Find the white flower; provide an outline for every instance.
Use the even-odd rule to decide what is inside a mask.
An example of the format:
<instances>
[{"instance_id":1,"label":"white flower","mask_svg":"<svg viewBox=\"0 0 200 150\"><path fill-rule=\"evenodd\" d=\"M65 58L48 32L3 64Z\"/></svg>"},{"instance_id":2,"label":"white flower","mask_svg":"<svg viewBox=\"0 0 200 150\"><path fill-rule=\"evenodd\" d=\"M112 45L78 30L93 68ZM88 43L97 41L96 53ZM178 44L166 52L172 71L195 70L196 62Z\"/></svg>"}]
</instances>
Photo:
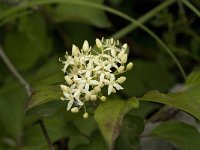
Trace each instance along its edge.
<instances>
[{"instance_id":1,"label":"white flower","mask_svg":"<svg viewBox=\"0 0 200 150\"><path fill-rule=\"evenodd\" d=\"M107 80L108 88L108 95L110 95L112 91L115 91L114 87L115 88L118 90L124 89L116 82L115 77L113 74L110 78L110 82L109 80Z\"/></svg>"},{"instance_id":2,"label":"white flower","mask_svg":"<svg viewBox=\"0 0 200 150\"><path fill-rule=\"evenodd\" d=\"M133 64L131 63L128 64L125 70L125 65L127 61L127 43L121 46L118 40L110 39L106 39L102 38L102 40L96 39L96 47L100 50L96 50L89 46L89 42L85 40L81 49L74 45L72 45L72 54L70 55L66 51L65 60L61 62L65 65L62 70L65 74L64 78L66 82L66 85L60 85L62 91L64 96L60 100L68 100L67 110L71 110L71 112L75 113L79 112L79 110L83 105L85 112L83 117L88 119L88 113L86 112L86 108L85 104L91 101L95 101L99 99L102 101L106 101L106 96L103 95L102 90L105 86L108 88L108 95L115 93L120 90L124 88L120 85L127 79L124 77L116 77L116 76L132 68Z\"/></svg>"}]
</instances>

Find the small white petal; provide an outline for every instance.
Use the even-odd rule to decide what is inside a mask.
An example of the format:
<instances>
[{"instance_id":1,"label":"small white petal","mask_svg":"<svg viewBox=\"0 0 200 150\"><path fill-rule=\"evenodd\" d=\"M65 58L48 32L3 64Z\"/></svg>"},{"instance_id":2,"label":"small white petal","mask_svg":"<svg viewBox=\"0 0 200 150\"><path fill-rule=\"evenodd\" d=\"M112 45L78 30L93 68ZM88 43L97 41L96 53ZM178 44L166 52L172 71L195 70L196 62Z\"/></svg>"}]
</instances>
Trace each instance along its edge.
<instances>
[{"instance_id":1,"label":"small white petal","mask_svg":"<svg viewBox=\"0 0 200 150\"><path fill-rule=\"evenodd\" d=\"M85 86L85 90L88 91L89 89L89 84L86 84Z\"/></svg>"},{"instance_id":2,"label":"small white petal","mask_svg":"<svg viewBox=\"0 0 200 150\"><path fill-rule=\"evenodd\" d=\"M126 42L125 44L123 44L122 48L126 50L128 46Z\"/></svg>"},{"instance_id":3,"label":"small white petal","mask_svg":"<svg viewBox=\"0 0 200 150\"><path fill-rule=\"evenodd\" d=\"M66 76L64 77L66 82L67 82L70 86L73 82L69 76Z\"/></svg>"},{"instance_id":4,"label":"small white petal","mask_svg":"<svg viewBox=\"0 0 200 150\"><path fill-rule=\"evenodd\" d=\"M80 100L78 99L76 100L79 106L82 106L83 104L84 103Z\"/></svg>"},{"instance_id":5,"label":"small white petal","mask_svg":"<svg viewBox=\"0 0 200 150\"><path fill-rule=\"evenodd\" d=\"M125 69L125 67L123 66L121 66L117 69L118 73L123 73Z\"/></svg>"},{"instance_id":6,"label":"small white petal","mask_svg":"<svg viewBox=\"0 0 200 150\"><path fill-rule=\"evenodd\" d=\"M81 94L79 89L75 91L77 92L74 93L74 97L77 98L81 95L79 94Z\"/></svg>"},{"instance_id":7,"label":"small white petal","mask_svg":"<svg viewBox=\"0 0 200 150\"><path fill-rule=\"evenodd\" d=\"M71 99L68 103L67 108L67 110L70 110L72 106L74 101L72 100Z\"/></svg>"},{"instance_id":8,"label":"small white petal","mask_svg":"<svg viewBox=\"0 0 200 150\"><path fill-rule=\"evenodd\" d=\"M114 84L113 86L118 90L119 90L123 89L119 84L115 83Z\"/></svg>"},{"instance_id":9,"label":"small white petal","mask_svg":"<svg viewBox=\"0 0 200 150\"><path fill-rule=\"evenodd\" d=\"M118 54L118 58L121 59L122 59L123 54L124 56L125 50L120 50L122 51Z\"/></svg>"},{"instance_id":10,"label":"small white petal","mask_svg":"<svg viewBox=\"0 0 200 150\"><path fill-rule=\"evenodd\" d=\"M128 61L127 60L128 55L126 54L124 54L121 59L121 63L124 64Z\"/></svg>"},{"instance_id":11,"label":"small white petal","mask_svg":"<svg viewBox=\"0 0 200 150\"><path fill-rule=\"evenodd\" d=\"M112 91L113 87L114 86L110 85L108 87L108 95L110 95Z\"/></svg>"},{"instance_id":12,"label":"small white petal","mask_svg":"<svg viewBox=\"0 0 200 150\"><path fill-rule=\"evenodd\" d=\"M114 58L116 56L116 52L115 49L112 48L111 50L111 54Z\"/></svg>"},{"instance_id":13,"label":"small white petal","mask_svg":"<svg viewBox=\"0 0 200 150\"><path fill-rule=\"evenodd\" d=\"M99 82L95 80L91 80L90 83L92 85L98 85L99 83Z\"/></svg>"}]
</instances>

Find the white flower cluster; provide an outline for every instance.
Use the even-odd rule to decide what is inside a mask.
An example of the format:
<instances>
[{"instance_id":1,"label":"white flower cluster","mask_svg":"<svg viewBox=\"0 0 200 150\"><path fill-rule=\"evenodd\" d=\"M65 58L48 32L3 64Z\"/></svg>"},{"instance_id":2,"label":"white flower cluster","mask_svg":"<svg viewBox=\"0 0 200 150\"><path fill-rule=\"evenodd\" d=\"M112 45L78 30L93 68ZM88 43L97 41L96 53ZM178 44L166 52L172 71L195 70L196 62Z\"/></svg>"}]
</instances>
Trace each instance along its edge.
<instances>
[{"instance_id":1,"label":"white flower cluster","mask_svg":"<svg viewBox=\"0 0 200 150\"><path fill-rule=\"evenodd\" d=\"M88 114L86 110L85 103L88 101L95 101L99 98L102 102L106 100L101 91L103 87L108 87L108 96L112 93L116 93L116 90L120 90L123 89L121 85L126 79L123 75L117 78L116 75L123 73L128 70L132 69L133 63L131 62L125 66L127 62L127 44L120 46L119 40L110 39L106 39L102 38L102 40L96 39L96 45L93 49L89 44L88 41L84 41L83 45L81 49L74 45L72 47L72 53L70 56L67 51L65 57L67 59L61 62L64 64L63 72L65 73L65 77L66 85L60 85L62 91L64 96L60 99L69 101L68 103L67 110L70 110L75 113L78 112L81 107L84 106L85 113L83 115L84 118L88 118Z\"/></svg>"}]
</instances>

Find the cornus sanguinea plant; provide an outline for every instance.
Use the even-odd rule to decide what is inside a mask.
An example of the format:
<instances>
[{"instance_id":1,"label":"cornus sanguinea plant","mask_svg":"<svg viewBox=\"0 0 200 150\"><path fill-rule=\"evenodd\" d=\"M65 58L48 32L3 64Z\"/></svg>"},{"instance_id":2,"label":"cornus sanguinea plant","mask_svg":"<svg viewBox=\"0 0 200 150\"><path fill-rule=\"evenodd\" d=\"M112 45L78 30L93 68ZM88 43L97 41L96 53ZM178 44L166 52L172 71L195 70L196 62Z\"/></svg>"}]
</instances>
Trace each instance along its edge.
<instances>
[{"instance_id":1,"label":"cornus sanguinea plant","mask_svg":"<svg viewBox=\"0 0 200 150\"><path fill-rule=\"evenodd\" d=\"M119 75L126 71L132 69L133 63L131 62L126 65L127 61L127 44L120 45L119 40L110 39L106 39L102 38L102 40L96 39L96 44L94 48L89 45L88 41L84 41L83 45L81 49L74 45L72 47L72 51L71 55L66 52L65 59L60 61L65 65L62 70L65 75L64 77L66 85L60 85L61 89L63 93L63 97L60 99L68 101L67 110L71 110L71 112L75 113L79 112L80 109L83 105L85 113L83 115L84 118L88 118L88 114L86 108L86 103L90 101L95 101L97 100L106 101L106 97L101 92L102 88L107 88L107 94L105 95L110 95L112 93L116 93L116 91L124 88L120 85L126 80L126 77Z\"/></svg>"}]
</instances>

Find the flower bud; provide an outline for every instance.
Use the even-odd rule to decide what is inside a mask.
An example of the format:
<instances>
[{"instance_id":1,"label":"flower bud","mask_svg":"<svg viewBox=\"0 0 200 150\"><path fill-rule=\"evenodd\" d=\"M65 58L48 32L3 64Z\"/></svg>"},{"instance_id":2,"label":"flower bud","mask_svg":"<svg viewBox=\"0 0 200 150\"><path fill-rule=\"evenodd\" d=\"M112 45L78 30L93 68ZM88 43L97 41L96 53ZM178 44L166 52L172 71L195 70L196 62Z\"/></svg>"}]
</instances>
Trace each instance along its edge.
<instances>
[{"instance_id":1,"label":"flower bud","mask_svg":"<svg viewBox=\"0 0 200 150\"><path fill-rule=\"evenodd\" d=\"M96 101L97 97L96 95L91 95L91 101Z\"/></svg>"},{"instance_id":2,"label":"flower bud","mask_svg":"<svg viewBox=\"0 0 200 150\"><path fill-rule=\"evenodd\" d=\"M91 92L87 92L85 96L85 98L87 101L91 99L92 92L91 94Z\"/></svg>"},{"instance_id":3,"label":"flower bud","mask_svg":"<svg viewBox=\"0 0 200 150\"><path fill-rule=\"evenodd\" d=\"M128 46L126 42L125 45L124 43L122 47L125 51L126 50Z\"/></svg>"},{"instance_id":4,"label":"flower bud","mask_svg":"<svg viewBox=\"0 0 200 150\"><path fill-rule=\"evenodd\" d=\"M101 48L102 47L102 43L97 37L96 42L96 44L98 48Z\"/></svg>"},{"instance_id":5,"label":"flower bud","mask_svg":"<svg viewBox=\"0 0 200 150\"><path fill-rule=\"evenodd\" d=\"M121 59L121 63L124 64L128 61L127 60L128 55L126 54L124 54Z\"/></svg>"},{"instance_id":6,"label":"flower bud","mask_svg":"<svg viewBox=\"0 0 200 150\"><path fill-rule=\"evenodd\" d=\"M67 82L70 86L73 82L70 78L69 76L65 76L64 78L66 82Z\"/></svg>"},{"instance_id":7,"label":"flower bud","mask_svg":"<svg viewBox=\"0 0 200 150\"><path fill-rule=\"evenodd\" d=\"M106 97L104 96L103 96L99 99L102 101L106 101Z\"/></svg>"},{"instance_id":8,"label":"flower bud","mask_svg":"<svg viewBox=\"0 0 200 150\"><path fill-rule=\"evenodd\" d=\"M110 44L113 44L114 43L114 39L112 37L110 40Z\"/></svg>"},{"instance_id":9,"label":"flower bud","mask_svg":"<svg viewBox=\"0 0 200 150\"><path fill-rule=\"evenodd\" d=\"M126 68L126 70L131 70L133 67L133 63L131 62L129 63L128 64Z\"/></svg>"},{"instance_id":10,"label":"flower bud","mask_svg":"<svg viewBox=\"0 0 200 150\"><path fill-rule=\"evenodd\" d=\"M119 78L118 77L117 82L120 84L122 84L124 81L125 83L126 77L123 76Z\"/></svg>"},{"instance_id":11,"label":"flower bud","mask_svg":"<svg viewBox=\"0 0 200 150\"><path fill-rule=\"evenodd\" d=\"M114 48L112 48L111 50L111 54L114 58L116 56L116 52Z\"/></svg>"},{"instance_id":12,"label":"flower bud","mask_svg":"<svg viewBox=\"0 0 200 150\"><path fill-rule=\"evenodd\" d=\"M122 59L123 54L124 56L125 50L121 50L119 54L118 53L118 58L121 59Z\"/></svg>"},{"instance_id":13,"label":"flower bud","mask_svg":"<svg viewBox=\"0 0 200 150\"><path fill-rule=\"evenodd\" d=\"M98 93L102 90L101 89L99 86L96 86L94 89L95 92Z\"/></svg>"},{"instance_id":14,"label":"flower bud","mask_svg":"<svg viewBox=\"0 0 200 150\"><path fill-rule=\"evenodd\" d=\"M89 44L87 40L85 40L82 47L83 51L88 51L89 49Z\"/></svg>"},{"instance_id":15,"label":"flower bud","mask_svg":"<svg viewBox=\"0 0 200 150\"><path fill-rule=\"evenodd\" d=\"M73 45L72 46L72 55L77 56L80 52L77 46Z\"/></svg>"},{"instance_id":16,"label":"flower bud","mask_svg":"<svg viewBox=\"0 0 200 150\"><path fill-rule=\"evenodd\" d=\"M123 66L121 66L117 69L118 73L123 73L125 69L125 67Z\"/></svg>"},{"instance_id":17,"label":"flower bud","mask_svg":"<svg viewBox=\"0 0 200 150\"><path fill-rule=\"evenodd\" d=\"M77 107L73 107L71 110L72 113L78 113L79 112L79 108Z\"/></svg>"},{"instance_id":18,"label":"flower bud","mask_svg":"<svg viewBox=\"0 0 200 150\"><path fill-rule=\"evenodd\" d=\"M68 92L68 87L64 85L60 85L61 90L64 92Z\"/></svg>"},{"instance_id":19,"label":"flower bud","mask_svg":"<svg viewBox=\"0 0 200 150\"><path fill-rule=\"evenodd\" d=\"M89 115L86 111L83 115L83 118L87 119L89 116Z\"/></svg>"}]
</instances>

